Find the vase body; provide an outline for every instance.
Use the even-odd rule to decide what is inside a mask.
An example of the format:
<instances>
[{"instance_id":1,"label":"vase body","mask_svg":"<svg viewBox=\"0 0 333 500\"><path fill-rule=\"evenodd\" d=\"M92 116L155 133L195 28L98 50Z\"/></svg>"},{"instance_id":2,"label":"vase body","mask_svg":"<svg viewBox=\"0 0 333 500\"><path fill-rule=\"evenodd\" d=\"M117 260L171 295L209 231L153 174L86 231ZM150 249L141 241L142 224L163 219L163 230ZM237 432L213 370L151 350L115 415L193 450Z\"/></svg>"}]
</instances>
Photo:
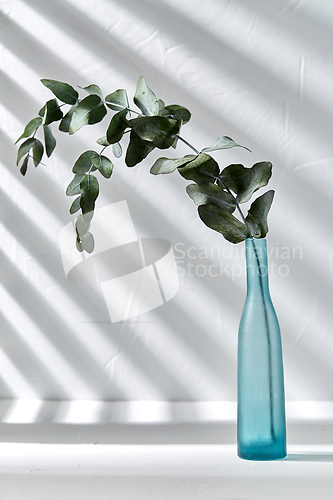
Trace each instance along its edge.
<instances>
[{"instance_id":1,"label":"vase body","mask_svg":"<svg viewBox=\"0 0 333 500\"><path fill-rule=\"evenodd\" d=\"M247 295L240 323L238 341L238 392L237 427L238 455L242 458L252 460L269 460L280 459L286 456L285 402L282 351L280 331L276 314L270 297L268 279L267 251L265 239L247 239L245 243L247 271Z\"/></svg>"}]
</instances>

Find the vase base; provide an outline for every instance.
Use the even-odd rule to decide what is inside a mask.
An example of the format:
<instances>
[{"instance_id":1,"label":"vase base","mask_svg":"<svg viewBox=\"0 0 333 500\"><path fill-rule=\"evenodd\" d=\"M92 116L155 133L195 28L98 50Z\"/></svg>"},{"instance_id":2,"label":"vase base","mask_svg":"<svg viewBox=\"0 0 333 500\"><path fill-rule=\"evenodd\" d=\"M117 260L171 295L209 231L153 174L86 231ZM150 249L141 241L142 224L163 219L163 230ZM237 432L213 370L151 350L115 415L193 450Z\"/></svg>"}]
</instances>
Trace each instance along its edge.
<instances>
[{"instance_id":1,"label":"vase base","mask_svg":"<svg viewBox=\"0 0 333 500\"><path fill-rule=\"evenodd\" d=\"M280 460L285 458L287 454L285 447L281 447L280 443L279 446L274 445L270 446L264 446L242 448L240 446L238 449L238 456L241 458L246 460L263 461Z\"/></svg>"}]
</instances>

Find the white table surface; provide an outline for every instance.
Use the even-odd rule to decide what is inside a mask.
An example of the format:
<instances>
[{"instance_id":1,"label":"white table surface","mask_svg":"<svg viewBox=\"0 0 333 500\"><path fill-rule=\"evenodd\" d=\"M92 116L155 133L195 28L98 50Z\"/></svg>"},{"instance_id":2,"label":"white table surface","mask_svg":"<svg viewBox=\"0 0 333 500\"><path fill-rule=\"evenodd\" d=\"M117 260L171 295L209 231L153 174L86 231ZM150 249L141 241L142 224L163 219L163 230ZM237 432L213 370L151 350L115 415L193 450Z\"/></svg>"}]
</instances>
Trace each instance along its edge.
<instances>
[{"instance_id":1,"label":"white table surface","mask_svg":"<svg viewBox=\"0 0 333 500\"><path fill-rule=\"evenodd\" d=\"M319 419L298 417L290 410L291 416L288 420L288 457L283 460L269 462L247 461L238 458L236 450L236 422L228 418L212 421L196 421L153 422L61 423L57 422L13 423L4 422L0 424L0 500L8 500L75 500L111 500L152 499L156 500L211 499L292 499L297 498L325 500L333 498L333 422L328 414Z\"/></svg>"}]
</instances>

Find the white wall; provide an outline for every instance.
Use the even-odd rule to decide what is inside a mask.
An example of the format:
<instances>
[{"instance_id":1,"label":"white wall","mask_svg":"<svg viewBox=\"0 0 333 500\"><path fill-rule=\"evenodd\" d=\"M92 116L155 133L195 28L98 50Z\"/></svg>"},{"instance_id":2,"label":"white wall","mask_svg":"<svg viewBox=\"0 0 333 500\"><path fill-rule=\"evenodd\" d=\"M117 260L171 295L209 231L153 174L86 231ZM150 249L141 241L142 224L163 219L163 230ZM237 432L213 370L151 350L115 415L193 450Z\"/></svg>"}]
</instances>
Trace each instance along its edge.
<instances>
[{"instance_id":1,"label":"white wall","mask_svg":"<svg viewBox=\"0 0 333 500\"><path fill-rule=\"evenodd\" d=\"M16 149L13 144L24 127L51 95L38 81L42 78L51 78L82 86L98 82L105 94L124 87L133 95L138 77L144 74L150 87L168 103L180 103L192 111L192 121L183 129L183 136L199 149L212 144L220 135L228 135L254 152L237 149L214 154L222 167L235 162L250 166L257 161L270 160L275 165L271 187L277 191L269 220L268 246L272 253L271 293L281 325L285 364L286 396L292 400L331 400L333 395L332 328L333 320L332 175L332 34L333 6L329 0L273 0L181 0L54 0L2 0L0 4L0 128L1 207L0 288L1 326L0 337L0 398L91 399L234 400L236 396L236 363L237 329L245 297L245 272L242 243L237 248L203 225L185 191L186 181L176 174L157 177L148 174L156 153L131 170L120 159L110 180L103 182L98 207L126 199L139 237L165 238L173 244L181 271L179 292L172 300L152 311L128 321L112 323L99 287L72 285L64 276L58 241L59 232L72 218L67 211L71 201L64 194L71 177L71 166L82 151L95 147L95 139L104 133L104 121L92 135L87 127L71 137L57 133L58 148L45 165L30 169L24 179L15 166ZM224 276L208 276L211 265L222 266ZM174 155L183 155L189 152L182 144Z\"/></svg>"}]
</instances>

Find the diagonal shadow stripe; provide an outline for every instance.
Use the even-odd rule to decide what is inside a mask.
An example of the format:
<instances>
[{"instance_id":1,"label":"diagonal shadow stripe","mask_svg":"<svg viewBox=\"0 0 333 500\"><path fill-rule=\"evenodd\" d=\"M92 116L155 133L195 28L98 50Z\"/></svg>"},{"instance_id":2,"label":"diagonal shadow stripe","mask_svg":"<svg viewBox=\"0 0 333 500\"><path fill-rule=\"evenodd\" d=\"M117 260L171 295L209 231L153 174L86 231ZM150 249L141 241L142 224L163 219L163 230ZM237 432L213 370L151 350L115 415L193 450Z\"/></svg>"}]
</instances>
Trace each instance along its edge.
<instances>
[{"instance_id":1,"label":"diagonal shadow stripe","mask_svg":"<svg viewBox=\"0 0 333 500\"><path fill-rule=\"evenodd\" d=\"M59 399L66 398L67 394L60 386L49 370L41 362L25 342L23 337L0 311L0 319L1 329L0 337L1 347L28 383L33 387L38 380L38 390L40 397L48 399L52 397ZM5 287L3 273L1 273L1 282ZM16 397L16 394L11 394L10 397Z\"/></svg>"},{"instance_id":2,"label":"diagonal shadow stripe","mask_svg":"<svg viewBox=\"0 0 333 500\"><path fill-rule=\"evenodd\" d=\"M125 396L114 387L114 381L109 381L102 367L94 364L93 360L79 343L77 349L72 343L70 330L45 302L41 295L38 295L32 287L21 279L18 272L12 263L10 269L10 274L15 283L20 283L20 287L11 285L9 290L17 300L18 298L18 289L29 289L29 292L21 294L24 299L19 301L26 312L32 318L42 331L48 332L47 336L62 353L64 347L61 343L65 341L65 350L68 361L76 358L76 363L72 363L80 375L88 375L85 367L89 367L90 375L97 371L96 385L101 393L100 397L109 392L108 385L112 386L112 391L118 393L117 399L122 400ZM47 239L41 239L41 235L34 226L7 197L3 192L2 199L2 205L6 214L10 214L10 219L2 221L10 232L18 239L22 237L20 226L25 226L29 234L29 239L42 253L35 259L58 282L60 286L67 285L63 272L59 259L52 258L53 254L51 252L51 260L46 261L42 256L50 254L47 250L48 244ZM150 382L154 382L158 389L164 391L170 391L170 386L175 390L183 389L183 394L187 394L187 389L166 369L156 362L154 355L148 353L149 346L143 345L139 350L146 349L149 364L134 358L131 351L131 346L135 334L127 324L123 332L124 325L118 326L112 324L112 332L117 335L117 351L122 353L125 348L126 355L133 365L137 367L144 376L150 377L150 367L154 367L155 371L155 377L149 378ZM80 291L80 306L88 310L100 308L104 314L97 296L94 300L81 286ZM108 340L110 337L110 325L99 325L99 329ZM47 317L40 317L40 302L44 304L43 309L47 311ZM55 324L54 331L50 331L50 325ZM135 338L136 343L142 344L141 339ZM14 223L18 216L20 223ZM157 381L156 372L160 373ZM63 332L60 336L57 332ZM93 301L94 305L89 304Z\"/></svg>"},{"instance_id":3,"label":"diagonal shadow stripe","mask_svg":"<svg viewBox=\"0 0 333 500\"><path fill-rule=\"evenodd\" d=\"M260 16L273 25L276 24L278 18L284 16L284 20L279 24L280 30L291 31L293 36L301 39L305 47L308 46L322 54L331 52L332 46L331 40L332 36L332 27L317 16L315 17L316 12L313 8L311 15L304 4L299 3L300 10L296 11L297 4L288 3L284 0L275 0L275 2L261 2L260 11ZM237 4L247 11L247 12L252 15L258 5L258 0L237 0ZM289 13L286 12L290 5Z\"/></svg>"},{"instance_id":4,"label":"diagonal shadow stripe","mask_svg":"<svg viewBox=\"0 0 333 500\"><path fill-rule=\"evenodd\" d=\"M167 17L167 28L175 39L181 42L191 43L195 49L200 44L205 53L205 58L211 62L213 66L219 65L231 75L250 86L253 91L260 92L260 97L269 103L284 102L289 94L293 98L295 94L294 90L282 82L277 82L276 77L267 75L267 69L249 60L229 45L223 43L184 16L173 11L171 7L164 5L162 14ZM133 62L145 75L154 73L154 79L175 89L185 105L190 100L182 88L163 73L129 47L109 33L105 33L98 24L68 4L60 0L56 4L43 2L43 0L24 0L32 7L41 12L47 18L69 32L75 33L75 38L90 50L95 50L98 46L98 54L103 57L107 51L110 64L115 64L123 73L133 77ZM328 129L327 123L330 118L325 109L319 111L318 106L308 102L294 102L293 116L301 123L306 126L319 141L331 145L331 133ZM133 0L125 0L121 3L126 5L129 10L136 12L139 17L143 17L155 25L157 4L151 0L139 3ZM116 47L118 52L128 54L132 68L125 64L123 59L109 51ZM206 119L205 128L213 131L217 123L221 125L221 117L217 116L216 123ZM265 87L261 85L263 81L267 83ZM90 35L89 40L86 36L87 31ZM148 71L142 71L144 67ZM233 131L234 127L228 129Z\"/></svg>"},{"instance_id":5,"label":"diagonal shadow stripe","mask_svg":"<svg viewBox=\"0 0 333 500\"><path fill-rule=\"evenodd\" d=\"M16 268L0 249L0 257L2 264L6 268L6 272L11 276L11 281L7 281L6 288L8 292L15 300L19 301L20 305L24 311L53 344L56 349L60 352L67 362L75 370L77 374L96 396L97 399L103 399L105 392L105 388L114 383L108 380L101 368L96 365L93 359L77 341L73 342L73 336L68 325L64 323L55 312L35 290L28 282L23 280L19 272ZM41 314L41 307L42 306L43 314ZM24 300L20 299L24 296Z\"/></svg>"},{"instance_id":6,"label":"diagonal shadow stripe","mask_svg":"<svg viewBox=\"0 0 333 500\"><path fill-rule=\"evenodd\" d=\"M294 88L273 75L268 74L267 69L257 62L246 57L229 44L220 40L197 24L165 3L159 5L153 0L144 0L140 2L133 0L123 0L122 5L132 12L154 25L156 24L156 18L164 19L158 27L162 30L166 28L174 40L180 43L188 43L194 48L200 46L200 50L205 54L205 59L211 62L212 66L219 66L230 75L243 82L269 103L284 102L287 96L293 101L293 113L301 123L311 130L318 139L330 145L332 130L327 131L327 125L331 119L330 113L318 103L312 103L308 99L304 102L298 102L298 95ZM37 3L42 0L33 0ZM264 87L261 82L266 83Z\"/></svg>"}]
</instances>

